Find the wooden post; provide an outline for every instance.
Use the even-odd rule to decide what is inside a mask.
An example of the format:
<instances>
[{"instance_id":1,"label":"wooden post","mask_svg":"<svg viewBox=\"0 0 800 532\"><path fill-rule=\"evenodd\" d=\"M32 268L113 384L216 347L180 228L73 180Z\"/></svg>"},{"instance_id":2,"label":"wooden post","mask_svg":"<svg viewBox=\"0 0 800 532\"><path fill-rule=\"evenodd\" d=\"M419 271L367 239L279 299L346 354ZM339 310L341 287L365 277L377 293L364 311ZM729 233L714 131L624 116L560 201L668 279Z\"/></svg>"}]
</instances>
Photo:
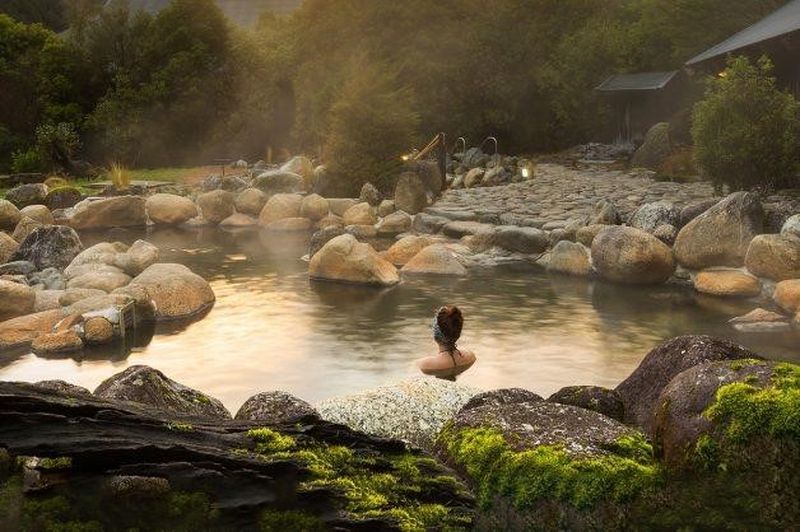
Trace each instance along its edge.
<instances>
[{"instance_id":1,"label":"wooden post","mask_svg":"<svg viewBox=\"0 0 800 532\"><path fill-rule=\"evenodd\" d=\"M441 175L442 182L441 191L445 190L446 186L447 164L447 158L446 135L443 131L439 135L439 141L438 160L439 168Z\"/></svg>"}]
</instances>

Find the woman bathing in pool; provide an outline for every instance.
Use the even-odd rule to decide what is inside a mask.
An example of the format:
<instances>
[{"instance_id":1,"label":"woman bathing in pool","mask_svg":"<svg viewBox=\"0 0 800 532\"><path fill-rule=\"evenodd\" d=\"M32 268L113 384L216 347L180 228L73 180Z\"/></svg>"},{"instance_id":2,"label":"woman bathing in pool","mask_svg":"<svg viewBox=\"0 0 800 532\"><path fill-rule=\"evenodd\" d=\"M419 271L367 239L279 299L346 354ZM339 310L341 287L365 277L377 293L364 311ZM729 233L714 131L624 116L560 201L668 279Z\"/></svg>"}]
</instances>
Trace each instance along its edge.
<instances>
[{"instance_id":1,"label":"woman bathing in pool","mask_svg":"<svg viewBox=\"0 0 800 532\"><path fill-rule=\"evenodd\" d=\"M433 322L433 335L439 350L437 355L427 357L417 361L417 365L423 373L441 378L451 379L469 369L476 361L476 355L468 350L456 348L456 344L461 334L463 326L463 317L461 311L456 306L444 306L437 311Z\"/></svg>"}]
</instances>

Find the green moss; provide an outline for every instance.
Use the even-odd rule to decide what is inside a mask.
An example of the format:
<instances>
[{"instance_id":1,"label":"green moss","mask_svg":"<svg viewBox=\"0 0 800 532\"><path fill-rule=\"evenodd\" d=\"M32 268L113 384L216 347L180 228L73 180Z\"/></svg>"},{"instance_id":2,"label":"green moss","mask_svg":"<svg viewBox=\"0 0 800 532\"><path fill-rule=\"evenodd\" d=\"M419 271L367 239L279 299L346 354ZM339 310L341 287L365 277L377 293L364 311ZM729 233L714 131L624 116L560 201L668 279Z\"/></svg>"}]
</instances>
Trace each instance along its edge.
<instances>
[{"instance_id":1,"label":"green moss","mask_svg":"<svg viewBox=\"0 0 800 532\"><path fill-rule=\"evenodd\" d=\"M764 364L764 361L756 359L738 359L730 362L729 366L731 370L738 371L747 367L756 366L760 366Z\"/></svg>"},{"instance_id":2,"label":"green moss","mask_svg":"<svg viewBox=\"0 0 800 532\"><path fill-rule=\"evenodd\" d=\"M307 532L311 532L325 530L324 524L316 517L303 512L295 511L284 511L269 510L262 512L259 522L259 529L263 532L284 532L288 531Z\"/></svg>"},{"instance_id":3,"label":"green moss","mask_svg":"<svg viewBox=\"0 0 800 532\"><path fill-rule=\"evenodd\" d=\"M430 503L424 499L432 494L447 492L462 496L464 489L454 478L443 475L443 470L434 460L409 453L398 453L379 456L354 451L344 446L304 445L269 429L257 429L249 432L248 436L261 442L256 445L256 453L266 460L293 460L301 463L311 472L311 478L302 483L301 490L328 489L341 493L345 501L344 511L351 519L386 519L396 522L399 529L411 531L439 528L461 529L470 527L471 519L467 513L454 511L440 504ZM282 440L285 445L274 445Z\"/></svg>"},{"instance_id":4,"label":"green moss","mask_svg":"<svg viewBox=\"0 0 800 532\"><path fill-rule=\"evenodd\" d=\"M189 423L175 422L171 422L166 425L167 430L178 432L190 432L194 431L194 427Z\"/></svg>"},{"instance_id":5,"label":"green moss","mask_svg":"<svg viewBox=\"0 0 800 532\"><path fill-rule=\"evenodd\" d=\"M698 439L695 444L694 462L702 469L709 470L713 470L718 467L719 455L719 450L716 442L712 437L707 434L703 434Z\"/></svg>"},{"instance_id":6,"label":"green moss","mask_svg":"<svg viewBox=\"0 0 800 532\"><path fill-rule=\"evenodd\" d=\"M724 426L724 439L731 444L740 445L748 443L753 437L767 435L778 438L783 437L795 439L800 438L800 366L787 363L776 365L773 378L767 386L759 387L747 382L735 382L722 387L716 392L715 402L703 413L707 418Z\"/></svg>"},{"instance_id":7,"label":"green moss","mask_svg":"<svg viewBox=\"0 0 800 532\"><path fill-rule=\"evenodd\" d=\"M646 489L660 482L662 473L652 457L652 450L641 435L634 434L620 438L609 450L611 454L590 458L571 457L563 448L556 446L540 446L534 449L519 452L512 449L499 431L486 428L459 430L446 429L442 441L458 467L462 468L475 483L480 502L487 507L497 495L510 497L517 508L529 508L542 499L554 498L571 504L580 509L590 508L600 501L623 501L631 499Z\"/></svg>"},{"instance_id":8,"label":"green moss","mask_svg":"<svg viewBox=\"0 0 800 532\"><path fill-rule=\"evenodd\" d=\"M195 397L194 401L197 403L202 404L209 404L212 402L211 401L207 396L202 394L199 394Z\"/></svg>"},{"instance_id":9,"label":"green moss","mask_svg":"<svg viewBox=\"0 0 800 532\"><path fill-rule=\"evenodd\" d=\"M72 457L58 457L56 458L42 458L39 462L38 467L42 469L68 469L72 467Z\"/></svg>"},{"instance_id":10,"label":"green moss","mask_svg":"<svg viewBox=\"0 0 800 532\"><path fill-rule=\"evenodd\" d=\"M267 428L259 428L257 429L251 429L247 432L247 436L254 441L256 445L255 449L258 454L269 454L288 450L294 447L295 443L294 439Z\"/></svg>"}]
</instances>

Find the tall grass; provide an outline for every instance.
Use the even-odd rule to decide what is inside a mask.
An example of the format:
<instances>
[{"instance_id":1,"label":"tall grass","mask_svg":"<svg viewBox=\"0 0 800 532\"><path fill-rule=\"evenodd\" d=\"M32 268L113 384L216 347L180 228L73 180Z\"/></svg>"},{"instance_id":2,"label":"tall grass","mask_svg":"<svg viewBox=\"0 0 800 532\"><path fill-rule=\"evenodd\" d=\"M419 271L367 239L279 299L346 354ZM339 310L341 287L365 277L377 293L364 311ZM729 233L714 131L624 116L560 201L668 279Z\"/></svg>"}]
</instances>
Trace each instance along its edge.
<instances>
[{"instance_id":1,"label":"tall grass","mask_svg":"<svg viewBox=\"0 0 800 532\"><path fill-rule=\"evenodd\" d=\"M123 165L115 162L111 164L108 174L114 186L118 190L124 190L129 188L131 180L130 171Z\"/></svg>"}]
</instances>

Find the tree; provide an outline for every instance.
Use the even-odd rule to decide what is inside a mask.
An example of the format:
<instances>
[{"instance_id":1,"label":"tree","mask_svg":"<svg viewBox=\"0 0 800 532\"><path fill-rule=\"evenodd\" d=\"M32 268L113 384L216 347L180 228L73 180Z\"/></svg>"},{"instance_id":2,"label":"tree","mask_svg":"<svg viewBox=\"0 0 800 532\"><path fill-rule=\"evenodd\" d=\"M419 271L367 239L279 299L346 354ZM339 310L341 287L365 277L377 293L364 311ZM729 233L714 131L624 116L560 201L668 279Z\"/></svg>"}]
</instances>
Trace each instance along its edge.
<instances>
[{"instance_id":1,"label":"tree","mask_svg":"<svg viewBox=\"0 0 800 532\"><path fill-rule=\"evenodd\" d=\"M731 60L726 70L718 77L710 80L705 98L695 105L692 126L696 163L719 190L724 184L735 190L783 187L797 182L796 174L800 161L798 146L800 139L800 103L790 94L779 89L772 74L773 66L768 58L762 57L755 65L743 56Z\"/></svg>"},{"instance_id":2,"label":"tree","mask_svg":"<svg viewBox=\"0 0 800 532\"><path fill-rule=\"evenodd\" d=\"M341 194L356 195L363 184L369 181L386 193L390 193L402 166L402 156L415 145L419 116L414 110L413 94L407 88L399 87L396 78L387 66L367 63L364 57L354 61L349 69L351 76L331 110L331 125L324 152L324 158L334 182L341 183Z\"/></svg>"}]
</instances>

